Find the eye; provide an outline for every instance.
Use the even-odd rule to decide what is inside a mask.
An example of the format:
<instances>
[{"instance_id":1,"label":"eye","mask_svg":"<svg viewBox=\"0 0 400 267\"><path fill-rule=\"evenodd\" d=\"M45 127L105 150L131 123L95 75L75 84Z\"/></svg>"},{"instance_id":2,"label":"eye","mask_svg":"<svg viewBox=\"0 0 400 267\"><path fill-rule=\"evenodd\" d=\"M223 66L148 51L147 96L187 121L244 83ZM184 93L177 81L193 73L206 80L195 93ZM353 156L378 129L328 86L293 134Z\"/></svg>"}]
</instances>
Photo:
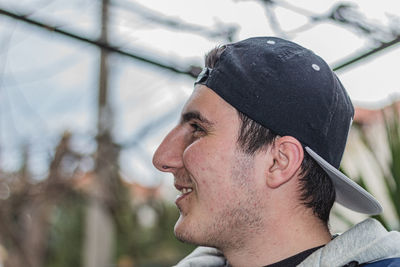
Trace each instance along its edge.
<instances>
[{"instance_id":1,"label":"eye","mask_svg":"<svg viewBox=\"0 0 400 267\"><path fill-rule=\"evenodd\" d=\"M200 126L196 123L190 123L191 129L192 127L192 132L195 137L199 136L205 133L206 131Z\"/></svg>"},{"instance_id":2,"label":"eye","mask_svg":"<svg viewBox=\"0 0 400 267\"><path fill-rule=\"evenodd\" d=\"M194 133L195 132L200 131L204 131L199 125L195 123L191 123L190 125L192 128Z\"/></svg>"}]
</instances>

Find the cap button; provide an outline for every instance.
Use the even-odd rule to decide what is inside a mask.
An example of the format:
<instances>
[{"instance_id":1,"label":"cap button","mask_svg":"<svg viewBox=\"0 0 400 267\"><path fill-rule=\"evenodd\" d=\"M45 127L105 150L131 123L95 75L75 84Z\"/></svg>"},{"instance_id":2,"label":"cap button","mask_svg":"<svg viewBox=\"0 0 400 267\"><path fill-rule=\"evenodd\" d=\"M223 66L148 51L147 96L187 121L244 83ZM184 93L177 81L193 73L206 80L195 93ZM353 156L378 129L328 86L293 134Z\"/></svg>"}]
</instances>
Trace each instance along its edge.
<instances>
[{"instance_id":1,"label":"cap button","mask_svg":"<svg viewBox=\"0 0 400 267\"><path fill-rule=\"evenodd\" d=\"M321 70L320 69L320 67L316 64L312 64L312 68L317 71Z\"/></svg>"}]
</instances>

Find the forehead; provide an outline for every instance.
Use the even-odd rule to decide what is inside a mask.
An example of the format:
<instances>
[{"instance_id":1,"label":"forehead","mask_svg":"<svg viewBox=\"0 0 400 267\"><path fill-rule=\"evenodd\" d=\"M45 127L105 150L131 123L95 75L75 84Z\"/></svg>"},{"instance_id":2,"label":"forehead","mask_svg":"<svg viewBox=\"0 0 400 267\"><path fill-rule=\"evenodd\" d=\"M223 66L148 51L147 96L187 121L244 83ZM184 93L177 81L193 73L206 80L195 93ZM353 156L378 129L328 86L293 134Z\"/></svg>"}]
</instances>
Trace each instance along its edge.
<instances>
[{"instance_id":1,"label":"forehead","mask_svg":"<svg viewBox=\"0 0 400 267\"><path fill-rule=\"evenodd\" d=\"M208 117L219 117L230 116L237 117L237 112L235 108L229 104L211 89L203 85L197 84L191 95L187 101L182 111L182 115L189 112L200 112L203 116Z\"/></svg>"}]
</instances>

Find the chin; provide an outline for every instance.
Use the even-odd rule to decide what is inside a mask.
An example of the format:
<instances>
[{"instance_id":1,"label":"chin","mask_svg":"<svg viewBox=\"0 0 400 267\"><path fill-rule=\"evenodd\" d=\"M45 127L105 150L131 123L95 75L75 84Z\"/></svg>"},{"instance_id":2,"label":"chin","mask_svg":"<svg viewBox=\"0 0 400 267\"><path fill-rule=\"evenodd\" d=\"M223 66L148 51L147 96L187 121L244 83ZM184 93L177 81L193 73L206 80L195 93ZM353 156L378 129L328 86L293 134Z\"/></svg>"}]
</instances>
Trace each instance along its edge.
<instances>
[{"instance_id":1,"label":"chin","mask_svg":"<svg viewBox=\"0 0 400 267\"><path fill-rule=\"evenodd\" d=\"M197 245L202 245L200 241L195 238L195 234L194 231L195 227L188 225L187 221L180 216L174 227L174 234L177 239L182 242Z\"/></svg>"}]
</instances>

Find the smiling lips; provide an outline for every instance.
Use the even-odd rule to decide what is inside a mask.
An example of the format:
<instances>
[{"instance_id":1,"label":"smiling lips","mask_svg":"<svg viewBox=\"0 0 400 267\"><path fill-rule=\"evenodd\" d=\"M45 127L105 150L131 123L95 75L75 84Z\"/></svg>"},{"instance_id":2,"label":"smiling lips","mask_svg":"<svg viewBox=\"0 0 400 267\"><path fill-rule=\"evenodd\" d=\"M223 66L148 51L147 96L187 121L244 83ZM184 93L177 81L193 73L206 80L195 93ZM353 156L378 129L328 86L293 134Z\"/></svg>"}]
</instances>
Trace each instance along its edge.
<instances>
[{"instance_id":1,"label":"smiling lips","mask_svg":"<svg viewBox=\"0 0 400 267\"><path fill-rule=\"evenodd\" d=\"M180 200L187 196L188 195L193 191L193 188L185 186L183 186L175 184L176 189L179 191L180 191L180 193L177 197L176 201L174 202L176 203Z\"/></svg>"}]
</instances>

